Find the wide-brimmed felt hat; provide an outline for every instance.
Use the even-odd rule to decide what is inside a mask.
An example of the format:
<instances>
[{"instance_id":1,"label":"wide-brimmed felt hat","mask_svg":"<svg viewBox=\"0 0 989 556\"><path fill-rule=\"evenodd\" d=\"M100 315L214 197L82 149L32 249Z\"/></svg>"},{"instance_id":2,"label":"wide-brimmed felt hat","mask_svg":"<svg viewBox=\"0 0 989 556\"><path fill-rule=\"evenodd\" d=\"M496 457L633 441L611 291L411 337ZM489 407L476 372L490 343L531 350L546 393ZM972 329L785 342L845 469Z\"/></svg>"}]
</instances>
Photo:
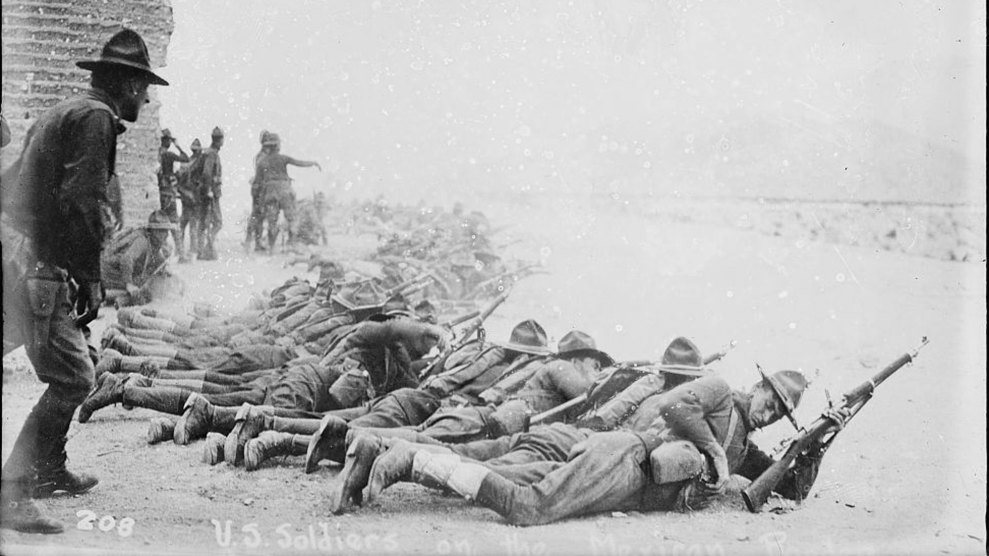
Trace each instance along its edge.
<instances>
[{"instance_id":1,"label":"wide-brimmed felt hat","mask_svg":"<svg viewBox=\"0 0 989 556\"><path fill-rule=\"evenodd\" d=\"M169 129L166 128L161 131L161 138L164 139L170 139L172 138L172 134Z\"/></svg>"},{"instance_id":2,"label":"wide-brimmed felt hat","mask_svg":"<svg viewBox=\"0 0 989 556\"><path fill-rule=\"evenodd\" d=\"M547 355L553 353L548 344L548 338L546 333L542 326L538 324L535 320L530 319L521 322L514 327L507 342L492 341L491 343L505 349L535 355Z\"/></svg>"},{"instance_id":3,"label":"wide-brimmed felt hat","mask_svg":"<svg viewBox=\"0 0 989 556\"><path fill-rule=\"evenodd\" d=\"M761 368L757 368L764 383L768 384L782 402L786 416L797 430L800 430L793 413L799 403L803 393L810 383L803 374L797 371L787 370L779 371L770 375L766 375Z\"/></svg>"},{"instance_id":4,"label":"wide-brimmed felt hat","mask_svg":"<svg viewBox=\"0 0 989 556\"><path fill-rule=\"evenodd\" d=\"M662 357L660 365L654 367L664 372L696 377L708 375L711 371L704 366L703 358L699 349L692 341L684 337L677 337L667 347Z\"/></svg>"},{"instance_id":5,"label":"wide-brimmed felt hat","mask_svg":"<svg viewBox=\"0 0 989 556\"><path fill-rule=\"evenodd\" d=\"M614 361L612 357L606 353L597 349L596 344L591 336L579 330L572 330L565 335L559 340L557 352L558 356L568 358L578 356L589 356L598 359L603 367L607 367L613 365Z\"/></svg>"},{"instance_id":6,"label":"wide-brimmed felt hat","mask_svg":"<svg viewBox=\"0 0 989 556\"><path fill-rule=\"evenodd\" d=\"M191 144L191 149L194 150L201 150L202 146L201 141L197 138L195 138Z\"/></svg>"},{"instance_id":7,"label":"wide-brimmed felt hat","mask_svg":"<svg viewBox=\"0 0 989 556\"><path fill-rule=\"evenodd\" d=\"M146 44L138 33L130 29L125 28L113 35L104 46L99 59L93 60L87 60L76 62L77 67L91 71L103 66L120 66L140 70L147 75L151 84L167 86L168 82L153 72L150 63L150 58Z\"/></svg>"},{"instance_id":8,"label":"wide-brimmed felt hat","mask_svg":"<svg viewBox=\"0 0 989 556\"><path fill-rule=\"evenodd\" d=\"M222 129L217 126L213 129L211 133L211 137L224 137L224 133Z\"/></svg>"},{"instance_id":9,"label":"wide-brimmed felt hat","mask_svg":"<svg viewBox=\"0 0 989 556\"><path fill-rule=\"evenodd\" d=\"M177 227L172 223L167 214L160 210L156 210L151 213L147 223L142 226L146 229L157 230L173 230Z\"/></svg>"}]
</instances>

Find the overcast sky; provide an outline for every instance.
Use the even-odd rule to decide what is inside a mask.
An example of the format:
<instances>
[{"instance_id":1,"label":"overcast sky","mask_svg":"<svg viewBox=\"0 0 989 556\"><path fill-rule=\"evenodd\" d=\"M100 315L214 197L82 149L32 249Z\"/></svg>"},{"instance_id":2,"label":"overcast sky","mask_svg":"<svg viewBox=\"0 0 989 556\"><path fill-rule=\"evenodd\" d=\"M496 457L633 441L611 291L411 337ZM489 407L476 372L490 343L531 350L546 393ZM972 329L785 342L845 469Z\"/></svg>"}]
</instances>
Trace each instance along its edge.
<instances>
[{"instance_id":1,"label":"overcast sky","mask_svg":"<svg viewBox=\"0 0 989 556\"><path fill-rule=\"evenodd\" d=\"M355 2L242 0L214 1L173 0L175 26L163 74L174 86L160 89L161 121L187 145L196 136L206 141L214 124L227 130L224 160L228 191L244 189L261 128L279 132L285 154L322 162L325 173L293 168L297 188L388 194L410 202L424 195L469 198L473 189L504 185L512 190L620 187L674 191L688 183L701 192L757 195L764 189L802 194L820 187L805 177L852 166L859 174L822 180L843 185L825 195L872 196L921 175L913 186L923 197L927 181L985 182L985 8L983 2L951 2L830 0L826 2L575 1L505 2ZM875 165L878 158L901 166L898 157L937 159L903 178ZM958 170L969 178L940 177Z\"/></svg>"}]
</instances>

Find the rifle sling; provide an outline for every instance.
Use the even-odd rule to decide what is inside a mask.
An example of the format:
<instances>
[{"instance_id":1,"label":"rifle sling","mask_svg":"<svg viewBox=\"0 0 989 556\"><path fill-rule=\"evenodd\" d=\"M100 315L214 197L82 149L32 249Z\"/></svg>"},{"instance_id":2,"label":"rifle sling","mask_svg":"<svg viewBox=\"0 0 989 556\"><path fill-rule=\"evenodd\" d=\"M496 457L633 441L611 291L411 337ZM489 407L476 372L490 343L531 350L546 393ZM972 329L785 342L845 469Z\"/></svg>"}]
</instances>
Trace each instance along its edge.
<instances>
[{"instance_id":1,"label":"rifle sling","mask_svg":"<svg viewBox=\"0 0 989 556\"><path fill-rule=\"evenodd\" d=\"M728 448L734 436L739 420L738 411L735 410L734 403L731 404L729 422L726 435L721 445L723 450L727 453Z\"/></svg>"}]
</instances>

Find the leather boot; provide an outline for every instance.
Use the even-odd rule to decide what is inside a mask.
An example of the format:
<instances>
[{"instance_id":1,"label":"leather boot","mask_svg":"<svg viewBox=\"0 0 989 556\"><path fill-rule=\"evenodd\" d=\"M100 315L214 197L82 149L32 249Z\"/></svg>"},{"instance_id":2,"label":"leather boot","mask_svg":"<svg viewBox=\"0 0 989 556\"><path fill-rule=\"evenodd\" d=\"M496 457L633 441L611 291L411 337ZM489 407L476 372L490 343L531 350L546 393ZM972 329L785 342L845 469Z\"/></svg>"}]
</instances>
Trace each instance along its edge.
<instances>
[{"instance_id":1,"label":"leather boot","mask_svg":"<svg viewBox=\"0 0 989 556\"><path fill-rule=\"evenodd\" d=\"M255 437L263 430L269 430L273 427L274 411L273 406L256 406L245 403L237 412L235 424L227 438L224 448L225 460L232 465L239 465L243 459L244 447L247 441Z\"/></svg>"},{"instance_id":2,"label":"leather boot","mask_svg":"<svg viewBox=\"0 0 989 556\"><path fill-rule=\"evenodd\" d=\"M390 446L378 457L374 460L364 493L364 501L370 503L386 488L398 482L412 481L412 466L415 455L420 451L425 451L433 453L452 453L450 449L444 446L416 444L400 439L390 441Z\"/></svg>"},{"instance_id":3,"label":"leather boot","mask_svg":"<svg viewBox=\"0 0 989 556\"><path fill-rule=\"evenodd\" d=\"M246 470L252 471L258 468L263 462L272 457L279 456L304 455L308 445L308 438L290 433L264 430L255 438L249 439L244 448L244 464Z\"/></svg>"},{"instance_id":4,"label":"leather boot","mask_svg":"<svg viewBox=\"0 0 989 556\"><path fill-rule=\"evenodd\" d=\"M187 445L191 440L204 437L211 429L214 406L206 398L199 394L191 393L184 404L184 410L175 427L173 440L177 445Z\"/></svg>"},{"instance_id":5,"label":"leather boot","mask_svg":"<svg viewBox=\"0 0 989 556\"><path fill-rule=\"evenodd\" d=\"M199 393L190 394L186 391L175 389L177 391L182 392L188 396L182 414L176 424L173 440L177 444L184 445L197 438L202 438L210 431L228 434L234 426L238 408L230 407L215 406Z\"/></svg>"},{"instance_id":6,"label":"leather boot","mask_svg":"<svg viewBox=\"0 0 989 556\"><path fill-rule=\"evenodd\" d=\"M384 448L381 438L375 435L366 433L357 435L349 446L346 453L344 467L339 476L339 480L335 489L331 494L330 507L332 513L337 514L343 513L361 505L363 501L363 491L367 483L374 460L383 452Z\"/></svg>"},{"instance_id":7,"label":"leather boot","mask_svg":"<svg viewBox=\"0 0 989 556\"><path fill-rule=\"evenodd\" d=\"M151 409L156 411L173 415L181 415L185 408L185 403L189 396L189 392L176 388L172 388L153 385L153 381L144 376L133 373L128 375L129 379L123 386L122 403L130 406Z\"/></svg>"},{"instance_id":8,"label":"leather boot","mask_svg":"<svg viewBox=\"0 0 989 556\"><path fill-rule=\"evenodd\" d=\"M148 444L156 444L168 440L172 440L174 436L175 421L169 418L161 417L155 417L150 419L149 426L147 433L147 440Z\"/></svg>"},{"instance_id":9,"label":"leather boot","mask_svg":"<svg viewBox=\"0 0 989 556\"><path fill-rule=\"evenodd\" d=\"M102 351L99 361L95 367L95 378L98 380L100 376L106 373L118 373L122 371L121 366L123 355L119 352L113 349L107 348Z\"/></svg>"},{"instance_id":10,"label":"leather boot","mask_svg":"<svg viewBox=\"0 0 989 556\"><path fill-rule=\"evenodd\" d=\"M40 472L33 493L33 498L44 498L53 496L59 492L71 495L82 494L89 491L100 482L95 476L84 473L75 473L70 471L63 465L56 469Z\"/></svg>"},{"instance_id":11,"label":"leather boot","mask_svg":"<svg viewBox=\"0 0 989 556\"><path fill-rule=\"evenodd\" d=\"M319 429L312 436L306 453L305 468L305 473L309 474L315 472L318 468L318 463L324 459L340 462L344 460L345 440L348 429L347 423L338 417L331 415L325 415L321 421Z\"/></svg>"},{"instance_id":12,"label":"leather boot","mask_svg":"<svg viewBox=\"0 0 989 556\"><path fill-rule=\"evenodd\" d=\"M0 497L0 528L14 530L25 533L36 534L59 534L65 531L62 524L47 515L44 506L31 498L30 493L33 489L33 485L20 482L4 480L2 485Z\"/></svg>"},{"instance_id":13,"label":"leather boot","mask_svg":"<svg viewBox=\"0 0 989 556\"><path fill-rule=\"evenodd\" d=\"M212 465L216 465L224 460L224 445L226 441L226 435L214 432L208 432L204 443L203 462Z\"/></svg>"},{"instance_id":14,"label":"leather boot","mask_svg":"<svg viewBox=\"0 0 989 556\"><path fill-rule=\"evenodd\" d=\"M93 413L97 410L123 401L124 384L127 378L113 373L104 373L100 377L95 388L86 398L79 407L78 421L85 424L91 417Z\"/></svg>"},{"instance_id":15,"label":"leather boot","mask_svg":"<svg viewBox=\"0 0 989 556\"><path fill-rule=\"evenodd\" d=\"M127 338L116 329L108 328L104 332L101 342L101 347L104 351L108 349L114 350L124 355L138 355L138 354Z\"/></svg>"}]
</instances>

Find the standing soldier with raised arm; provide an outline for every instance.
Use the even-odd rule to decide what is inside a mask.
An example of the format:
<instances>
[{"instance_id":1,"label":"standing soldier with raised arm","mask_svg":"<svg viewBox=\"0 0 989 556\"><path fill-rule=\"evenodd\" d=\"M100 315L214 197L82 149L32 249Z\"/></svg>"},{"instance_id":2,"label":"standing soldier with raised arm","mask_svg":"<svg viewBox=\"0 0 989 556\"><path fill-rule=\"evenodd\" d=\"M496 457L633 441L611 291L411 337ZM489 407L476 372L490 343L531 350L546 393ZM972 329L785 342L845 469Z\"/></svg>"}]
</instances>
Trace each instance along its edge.
<instances>
[{"instance_id":1,"label":"standing soldier with raised arm","mask_svg":"<svg viewBox=\"0 0 989 556\"><path fill-rule=\"evenodd\" d=\"M94 382L94 367L83 332L84 324L96 318L103 298L100 270L100 253L104 239L107 186L115 167L117 135L125 130L120 121L136 122L141 109L148 101L148 86L169 84L151 71L148 50L142 38L134 30L122 29L104 45L99 59L77 62L78 67L91 71L91 88L77 97L61 102L39 117L26 136L17 179L3 184L2 207L4 350L23 344L38 377L49 385L26 419L2 471L2 527L30 533L62 533L62 524L48 517L35 500L60 491L77 495L91 490L99 481L96 477L67 470L66 435L76 407L84 400Z\"/></svg>"},{"instance_id":2,"label":"standing soldier with raised arm","mask_svg":"<svg viewBox=\"0 0 989 556\"><path fill-rule=\"evenodd\" d=\"M201 246L198 255L199 260L216 260L215 243L215 238L222 226L222 215L220 205L222 178L222 169L219 152L224 142L224 133L219 127L215 127L211 135L212 143L202 154L202 163L201 170L198 174L200 190L200 218L199 229Z\"/></svg>"},{"instance_id":3,"label":"standing soldier with raised arm","mask_svg":"<svg viewBox=\"0 0 989 556\"><path fill-rule=\"evenodd\" d=\"M263 151L256 163L256 176L264 195L265 214L268 227L268 239L269 253L273 253L278 233L278 220L279 212L283 212L288 225L290 245L294 241L296 210L295 196L287 170L288 165L303 167L315 167L321 171L321 167L318 162L299 160L280 153L280 137L275 133L270 133L263 141Z\"/></svg>"},{"instance_id":4,"label":"standing soldier with raised arm","mask_svg":"<svg viewBox=\"0 0 989 556\"><path fill-rule=\"evenodd\" d=\"M159 161L160 165L158 179L160 208L168 217L172 223L177 225L179 221L177 204L178 192L177 187L178 181L174 166L176 162L185 163L189 162L190 158L176 141L169 129L163 129L161 139L161 144L159 148ZM171 234L180 258L184 258L177 226L172 228ZM169 147L174 143L179 153L172 152Z\"/></svg>"}]
</instances>

